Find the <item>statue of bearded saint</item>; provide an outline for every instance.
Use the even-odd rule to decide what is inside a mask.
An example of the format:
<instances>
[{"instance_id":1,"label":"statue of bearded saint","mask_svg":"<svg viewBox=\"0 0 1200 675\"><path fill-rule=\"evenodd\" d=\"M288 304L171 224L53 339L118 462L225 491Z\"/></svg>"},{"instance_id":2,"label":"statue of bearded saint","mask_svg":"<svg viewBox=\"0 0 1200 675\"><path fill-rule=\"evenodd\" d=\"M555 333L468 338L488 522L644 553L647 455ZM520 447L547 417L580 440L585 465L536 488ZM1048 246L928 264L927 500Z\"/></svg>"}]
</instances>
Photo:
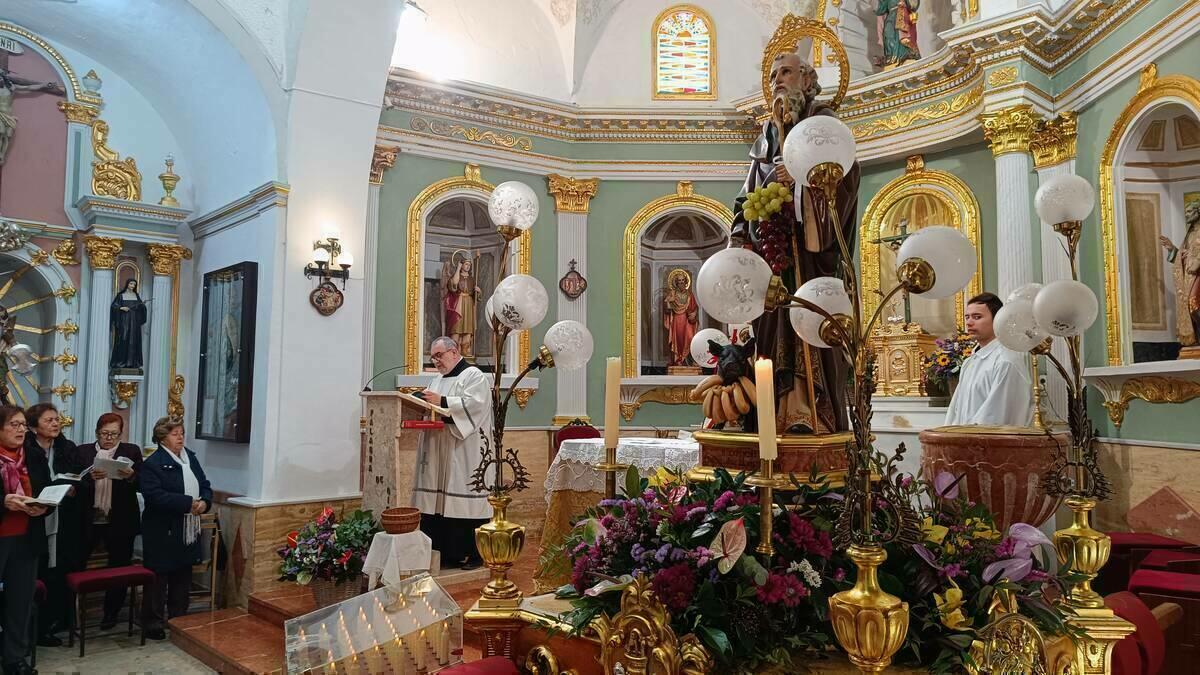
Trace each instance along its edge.
<instances>
[{"instance_id":1,"label":"statue of bearded saint","mask_svg":"<svg viewBox=\"0 0 1200 675\"><path fill-rule=\"evenodd\" d=\"M1168 261L1172 263L1176 295L1177 332L1180 343L1183 347L1195 350L1200 343L1200 202L1192 202L1185 208L1185 220L1187 228L1180 244L1177 248L1166 236L1159 238L1168 255Z\"/></svg>"},{"instance_id":2,"label":"statue of bearded saint","mask_svg":"<svg viewBox=\"0 0 1200 675\"><path fill-rule=\"evenodd\" d=\"M759 355L774 360L778 432L783 433L829 433L847 430L846 397L847 373L842 359L834 350L812 347L801 341L790 324L786 309L763 314L753 324ZM752 163L746 182L736 202L730 245L750 248L763 255L763 244L757 230L762 223L748 223L743 216L745 195L774 181L794 185L781 160L783 141L790 130L802 120L815 115L837 116L831 107L815 99L821 90L815 70L795 53L784 52L774 60L770 74L771 114L750 152ZM785 287L794 291L804 282L815 277L839 275L841 256L833 224L824 199L815 189L797 189L793 222L787 223L790 261L780 273ZM836 203L836 219L849 246L855 242L856 204L861 170L855 162L838 187Z\"/></svg>"}]
</instances>

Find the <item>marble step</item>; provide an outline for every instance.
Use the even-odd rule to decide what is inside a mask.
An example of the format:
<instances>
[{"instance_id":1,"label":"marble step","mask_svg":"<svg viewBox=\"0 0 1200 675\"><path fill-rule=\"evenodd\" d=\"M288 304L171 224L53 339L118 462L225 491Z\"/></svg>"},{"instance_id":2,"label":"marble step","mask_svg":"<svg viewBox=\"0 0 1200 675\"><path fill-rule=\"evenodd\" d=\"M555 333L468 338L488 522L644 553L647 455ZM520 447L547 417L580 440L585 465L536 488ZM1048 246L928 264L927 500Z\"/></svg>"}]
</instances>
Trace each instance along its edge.
<instances>
[{"instance_id":1,"label":"marble step","mask_svg":"<svg viewBox=\"0 0 1200 675\"><path fill-rule=\"evenodd\" d=\"M282 627L239 608L233 608L186 615L169 620L170 638L173 644L219 673L243 675L273 675L284 671L284 633Z\"/></svg>"}]
</instances>

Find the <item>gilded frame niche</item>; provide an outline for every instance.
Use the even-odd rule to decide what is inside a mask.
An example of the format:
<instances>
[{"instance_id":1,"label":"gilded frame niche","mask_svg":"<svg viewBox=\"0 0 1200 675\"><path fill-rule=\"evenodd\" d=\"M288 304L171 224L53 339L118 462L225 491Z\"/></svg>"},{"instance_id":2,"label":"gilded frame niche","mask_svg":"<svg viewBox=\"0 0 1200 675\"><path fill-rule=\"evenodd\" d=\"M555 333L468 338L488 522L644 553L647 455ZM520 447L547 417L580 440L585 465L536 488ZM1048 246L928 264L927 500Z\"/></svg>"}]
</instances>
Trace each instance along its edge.
<instances>
[{"instance_id":1,"label":"gilded frame niche","mask_svg":"<svg viewBox=\"0 0 1200 675\"><path fill-rule=\"evenodd\" d=\"M1132 343L1125 343L1123 336L1132 333L1131 319L1121 312L1122 299L1130 296L1129 277L1120 263L1128 256L1118 256L1118 250L1125 250L1125 235L1124 209L1116 209L1118 202L1123 203L1124 192L1118 184L1120 177L1114 171L1115 163L1131 137L1130 133L1145 116L1162 105L1173 103L1184 105L1200 119L1200 80L1179 73L1159 78L1156 64L1151 63L1143 69L1138 90L1114 123L1101 155L1098 184L1102 243L1103 247L1107 366L1118 366L1132 362Z\"/></svg>"},{"instance_id":2,"label":"gilded frame niche","mask_svg":"<svg viewBox=\"0 0 1200 675\"><path fill-rule=\"evenodd\" d=\"M404 347L405 351L405 374L412 375L422 374L422 320L424 313L422 303L422 253L426 220L433 209L452 198L473 197L488 201L495 186L482 178L480 166L466 163L462 176L448 178L433 183L420 192L410 205L407 218L407 232ZM514 258L516 273L531 274L531 232L527 230L515 242ZM517 337L516 363L524 364L530 360L530 338L528 330L520 331Z\"/></svg>"},{"instance_id":3,"label":"gilded frame niche","mask_svg":"<svg viewBox=\"0 0 1200 675\"><path fill-rule=\"evenodd\" d=\"M871 241L877 239L884 218L893 206L905 198L916 195L929 196L945 204L952 216L952 222L945 224L964 232L976 249L976 269L967 288L955 295L957 322L962 329L965 300L981 292L983 284L980 232L980 207L970 187L951 173L926 168L922 155L909 157L904 175L889 182L872 198L866 208L860 225L859 240L864 316L871 316L880 303L881 274L878 248Z\"/></svg>"},{"instance_id":4,"label":"gilded frame niche","mask_svg":"<svg viewBox=\"0 0 1200 675\"><path fill-rule=\"evenodd\" d=\"M638 260L642 230L662 216L672 213L692 211L714 219L722 225L727 231L731 229L734 215L731 209L717 200L701 195L695 195L692 181L678 181L675 194L663 196L648 203L637 212L626 226L622 245L623 313L623 378L634 378L640 374L638 328L639 293L638 274Z\"/></svg>"}]
</instances>

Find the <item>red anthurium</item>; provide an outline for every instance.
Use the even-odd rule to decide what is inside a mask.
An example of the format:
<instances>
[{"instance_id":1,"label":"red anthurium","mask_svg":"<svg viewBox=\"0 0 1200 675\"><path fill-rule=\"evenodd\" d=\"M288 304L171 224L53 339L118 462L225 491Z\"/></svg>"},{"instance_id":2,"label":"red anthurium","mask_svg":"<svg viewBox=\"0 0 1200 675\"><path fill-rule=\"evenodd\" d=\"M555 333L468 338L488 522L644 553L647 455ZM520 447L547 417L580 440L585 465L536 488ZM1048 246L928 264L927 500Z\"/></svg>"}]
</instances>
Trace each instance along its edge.
<instances>
[{"instance_id":1,"label":"red anthurium","mask_svg":"<svg viewBox=\"0 0 1200 675\"><path fill-rule=\"evenodd\" d=\"M298 543L298 538L299 532L294 530L289 533L286 537L288 546L293 549L297 547Z\"/></svg>"}]
</instances>

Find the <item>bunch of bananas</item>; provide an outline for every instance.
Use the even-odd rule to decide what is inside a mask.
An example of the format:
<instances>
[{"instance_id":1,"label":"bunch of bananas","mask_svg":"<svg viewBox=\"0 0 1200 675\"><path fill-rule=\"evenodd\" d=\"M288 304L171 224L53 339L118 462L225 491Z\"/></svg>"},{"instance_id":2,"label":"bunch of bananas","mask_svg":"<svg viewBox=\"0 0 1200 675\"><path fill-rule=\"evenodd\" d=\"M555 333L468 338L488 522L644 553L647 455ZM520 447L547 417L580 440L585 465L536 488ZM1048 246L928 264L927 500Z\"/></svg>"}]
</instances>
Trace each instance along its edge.
<instances>
[{"instance_id":1,"label":"bunch of bananas","mask_svg":"<svg viewBox=\"0 0 1200 675\"><path fill-rule=\"evenodd\" d=\"M741 376L730 384L724 384L720 374L715 374L704 379L691 393L692 400L703 400L702 407L705 417L718 424L732 422L750 413L757 404L757 394L755 385L747 376Z\"/></svg>"}]
</instances>

